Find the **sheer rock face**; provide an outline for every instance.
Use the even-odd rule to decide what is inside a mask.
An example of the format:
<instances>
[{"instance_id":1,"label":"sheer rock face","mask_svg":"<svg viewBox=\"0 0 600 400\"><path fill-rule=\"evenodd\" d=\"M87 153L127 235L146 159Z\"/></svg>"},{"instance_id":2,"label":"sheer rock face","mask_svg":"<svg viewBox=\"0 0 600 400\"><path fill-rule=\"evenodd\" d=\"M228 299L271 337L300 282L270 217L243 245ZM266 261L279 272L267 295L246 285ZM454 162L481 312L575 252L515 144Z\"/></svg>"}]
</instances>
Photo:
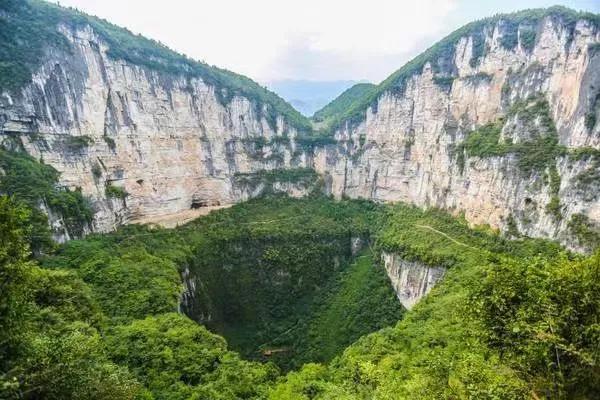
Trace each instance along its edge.
<instances>
[{"instance_id":1,"label":"sheer rock face","mask_svg":"<svg viewBox=\"0 0 600 400\"><path fill-rule=\"evenodd\" d=\"M556 127L560 144L571 150L582 147L600 148L600 122L590 129L585 123L585 114L594 113L598 116L600 89L600 51L593 50L591 45L600 41L600 32L586 21L577 22L571 40L567 29L552 18L546 18L538 25L536 46L528 52L519 45L513 50L506 50L500 44L501 24L487 34L486 43L488 50L476 67L471 67L472 39L463 37L458 43L450 71L457 77L447 89L434 82L435 74L431 65L426 64L421 73L408 80L402 94L385 93L378 98L375 106L367 110L365 120L357 125L347 124L336 132L336 138L347 144L343 152L339 147L321 150L315 159L318 170L331 175L333 193L337 196L361 197L384 201L402 201L423 206L432 206L465 213L465 217L473 224L487 224L504 230L512 219L520 232L531 236L557 238L571 247L578 247L568 237L568 221L573 214L583 213L596 223L600 222L600 195L598 185L582 187L577 183L577 176L583 172L600 168L600 163L573 160L564 155L554 160L561 179L559 193L562 218L558 219L545 210L553 195L547 178L548 170L524 174L520 169L515 155L484 158L466 158L462 172L456 150L468 132L481 125L496 121L505 114L514 102L532 95L540 96L548 101L550 114ZM532 132L522 127L511 128L508 120L502 132L511 130L512 142L524 141Z\"/></svg>"},{"instance_id":2,"label":"sheer rock face","mask_svg":"<svg viewBox=\"0 0 600 400\"><path fill-rule=\"evenodd\" d=\"M427 294L444 275L446 269L439 267L431 267L419 262L414 262L406 261L396 254L392 253L382 252L382 261L395 292L400 302L406 309L410 309L423 297Z\"/></svg>"},{"instance_id":3,"label":"sheer rock face","mask_svg":"<svg viewBox=\"0 0 600 400\"><path fill-rule=\"evenodd\" d=\"M246 188L233 188L232 178L235 173L290 166L296 132L279 118L276 127L272 127L257 111L254 103L243 97L235 97L225 106L218 101L214 87L207 85L200 79L157 72L108 57L106 45L89 29L75 31L64 28L63 32L71 43L71 54L49 50L46 62L33 78L33 83L25 87L17 97L4 93L0 100L1 141L19 135L27 152L61 171L61 183L70 187L81 187L85 195L90 196L96 210L94 230L109 231L119 225L141 219L146 221L192 208L232 203L248 196ZM107 198L105 191L107 183L121 187L129 194L124 200ZM262 143L284 135L291 139L260 148L256 145L258 139ZM88 141L86 145L74 146L73 136Z\"/></svg>"},{"instance_id":4,"label":"sheer rock face","mask_svg":"<svg viewBox=\"0 0 600 400\"><path fill-rule=\"evenodd\" d=\"M45 62L29 84L17 94L3 93L0 97L0 141L18 136L29 153L60 170L64 186L79 187L92 199L96 212L93 230L106 231L125 223L162 217L192 208L233 203L260 193L256 188L236 187L234 174L277 168L313 167L323 175L327 189L336 196L362 197L380 201L401 201L464 213L469 222L506 229L510 220L524 234L539 237L553 237L574 248L578 245L569 238L567 223L573 214L584 213L593 223L600 223L599 185L578 186L576 176L599 166L588 159L576 161L562 155L555 160L560 177L560 220L545 210L553 195L544 170L523 175L515 155L485 158L466 158L463 169L455 151L468 132L505 114L512 103L535 93L546 99L562 145L571 149L585 147L600 149L600 122L591 128L585 126L586 115L593 111L598 116L600 85L600 31L585 20L578 21L572 30L550 16L538 23L535 45L528 51L520 43L510 51L500 45L504 27L501 22L486 32L484 56L472 67L473 37L463 37L457 43L454 58L442 71L455 78L449 87L436 83L436 70L429 64L408 80L402 92L384 92L359 125L346 124L334 134L338 143L306 151L296 143L297 132L280 117L272 127L252 102L240 96L223 105L214 91L218 90L197 78L158 72L107 56L107 47L90 28L78 30L62 29L71 44L71 52L48 50ZM107 183L122 187L130 194L123 200L106 198L105 189ZM527 129L505 126L503 132L516 142L532 135ZM276 185L277 189L301 195L306 191L291 184ZM72 141L76 135L90 138L89 144L75 147Z\"/></svg>"}]
</instances>

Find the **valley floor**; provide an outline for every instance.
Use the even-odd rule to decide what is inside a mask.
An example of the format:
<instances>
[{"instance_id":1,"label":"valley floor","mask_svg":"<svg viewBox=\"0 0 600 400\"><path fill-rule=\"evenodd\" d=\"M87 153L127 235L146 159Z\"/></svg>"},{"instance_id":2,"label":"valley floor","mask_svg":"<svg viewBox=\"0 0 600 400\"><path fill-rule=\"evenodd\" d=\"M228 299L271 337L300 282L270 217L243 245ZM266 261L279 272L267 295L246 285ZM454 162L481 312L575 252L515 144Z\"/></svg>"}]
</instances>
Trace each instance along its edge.
<instances>
[{"instance_id":1,"label":"valley floor","mask_svg":"<svg viewBox=\"0 0 600 400\"><path fill-rule=\"evenodd\" d=\"M174 228L192 221L197 218L207 215L212 212L218 210L231 207L234 204L225 204L227 205L209 206L186 210L168 215L148 216L141 217L130 221L131 224L155 224L165 228Z\"/></svg>"},{"instance_id":2,"label":"valley floor","mask_svg":"<svg viewBox=\"0 0 600 400\"><path fill-rule=\"evenodd\" d=\"M436 210L425 211L408 205L382 205L356 200L335 201L321 197L298 199L268 196L215 211L172 230L153 225L126 225L114 233L90 236L58 247L42 257L31 258L28 247L39 248L27 205L5 196L0 198L0 231L4 246L0 256L3 277L2 318L0 394L1 398L190 399L526 399L592 399L599 390L600 252L588 257L571 253L552 242L528 239L506 240L487 227L470 228L466 221ZM382 251L407 261L446 269L444 279L408 313L402 309L379 260Z\"/></svg>"}]
</instances>

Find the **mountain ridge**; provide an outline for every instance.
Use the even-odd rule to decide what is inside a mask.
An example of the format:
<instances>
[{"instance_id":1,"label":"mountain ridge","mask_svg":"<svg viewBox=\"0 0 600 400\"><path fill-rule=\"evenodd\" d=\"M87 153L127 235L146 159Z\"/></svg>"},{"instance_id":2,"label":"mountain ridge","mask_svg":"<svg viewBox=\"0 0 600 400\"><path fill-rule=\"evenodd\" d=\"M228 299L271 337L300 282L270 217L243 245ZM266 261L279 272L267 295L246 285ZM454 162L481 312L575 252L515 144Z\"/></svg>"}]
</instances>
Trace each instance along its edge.
<instances>
[{"instance_id":1,"label":"mountain ridge","mask_svg":"<svg viewBox=\"0 0 600 400\"><path fill-rule=\"evenodd\" d=\"M555 6L547 8L528 9L511 13L503 13L471 22L459 28L443 38L408 62L377 85L377 89L367 96L360 98L357 102L338 114L336 120L328 129L333 131L340 127L345 122L354 123L362 121L366 110L375 104L376 99L388 91L401 92L406 80L418 73L427 63L431 63L434 69L441 67L445 61L439 61L453 52L453 48L461 37L481 35L485 29L490 27L503 20L510 21L510 29L518 29L520 24L524 22L534 24L547 17L565 19L567 24L572 24L581 19L588 20L596 27L600 26L600 15L589 12L576 11L562 6ZM469 63L476 64L481 56L485 54L485 48L480 40ZM514 31L509 33L507 40L503 41L503 46L509 47L519 44ZM521 45L529 47L535 45L535 34L522 39Z\"/></svg>"},{"instance_id":2,"label":"mountain ridge","mask_svg":"<svg viewBox=\"0 0 600 400\"><path fill-rule=\"evenodd\" d=\"M0 31L4 38L30 40L39 47L31 56L38 68L15 93L5 90L0 97L1 140L5 149L20 149L54 167L60 174L59 184L88 199L94 211L93 221L77 232L107 231L125 223L158 219L190 209L236 203L272 190L302 195L315 188L303 172L311 168L322 177L325 193L383 201L404 201L427 207L432 206L464 213L472 224L486 223L507 233L557 238L572 247L585 247L572 238L577 222L586 221L586 229L596 229L600 216L595 185L598 117L597 66L598 16L557 8L495 16L461 28L400 69L372 91L335 111L326 124L314 125L277 96L238 76L193 62L122 29L81 14L35 0L16 2L3 3ZM61 241L70 238L59 209L50 218ZM31 26L26 11L38 7L47 26ZM359 117L347 119L345 115L367 97L373 99ZM62 44L44 44L43 37L31 34L49 28ZM16 51L13 41L3 39L0 52L10 55ZM22 53L12 65L22 65ZM198 68L187 76L184 70Z\"/></svg>"},{"instance_id":3,"label":"mountain ridge","mask_svg":"<svg viewBox=\"0 0 600 400\"><path fill-rule=\"evenodd\" d=\"M308 121L281 98L247 77L224 69L191 59L159 42L133 33L126 28L120 27L100 18L86 14L76 9L66 8L41 0L8 0L3 6L4 15L13 15L9 18L3 18L4 23L10 24L2 28L4 42L2 56L4 60L18 59L14 65L0 65L0 91L4 89L15 90L30 82L30 76L39 66L40 56L36 54L41 46L40 39L45 38L56 41L59 47L65 46L64 38L60 33L59 26L64 25L73 28L89 25L109 46L108 55L113 58L128 61L154 70L186 75L190 77L199 76L208 83L215 86L222 102L228 102L237 94L245 96L257 102L260 109L264 104L272 106L275 112L282 114L299 130L309 129ZM20 54L16 49L6 47L12 44L25 45L34 51L33 62L29 62L23 57L15 57L15 53ZM23 28L11 30L12 24Z\"/></svg>"},{"instance_id":4,"label":"mountain ridge","mask_svg":"<svg viewBox=\"0 0 600 400\"><path fill-rule=\"evenodd\" d=\"M320 81L304 80L287 79L283 80L268 81L267 86L269 87L285 99L307 117L311 118L314 113L326 105L345 90L358 82L349 80L334 80Z\"/></svg>"}]
</instances>

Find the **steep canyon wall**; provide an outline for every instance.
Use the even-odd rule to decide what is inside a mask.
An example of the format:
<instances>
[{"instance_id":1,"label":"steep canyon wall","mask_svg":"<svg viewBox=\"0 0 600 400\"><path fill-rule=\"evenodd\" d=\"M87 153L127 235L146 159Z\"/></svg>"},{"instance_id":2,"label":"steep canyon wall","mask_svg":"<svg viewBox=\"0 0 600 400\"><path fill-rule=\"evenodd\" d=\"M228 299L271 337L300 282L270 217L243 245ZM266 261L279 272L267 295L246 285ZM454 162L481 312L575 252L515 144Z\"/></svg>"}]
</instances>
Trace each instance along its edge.
<instances>
[{"instance_id":1,"label":"steep canyon wall","mask_svg":"<svg viewBox=\"0 0 600 400\"><path fill-rule=\"evenodd\" d=\"M596 23L583 19L567 23L550 15L525 27L535 32L535 41L527 44L520 24L512 47L505 44L509 29L502 18L487 26L482 37L462 36L452 44L451 56L426 63L400 85L383 90L358 120L342 122L334 132L332 140L308 144L283 116L269 118L263 106L239 94L223 102L220 89L198 77L161 71L109 56L109 45L90 27L60 27L70 49L47 48L41 67L35 72L30 83L14 92L4 91L0 97L0 139L6 148L22 146L28 153L61 171L61 185L80 188L91 200L96 214L91 230L108 231L121 224L154 219L200 207L230 204L260 194L265 183L243 177L255 177L267 171L313 167L323 178L325 190L339 197L344 195L388 202L401 201L462 212L469 221L539 237L554 237L575 248L582 245L569 237L569 223L575 215L583 215L590 224L600 223L600 164L595 156L600 149L600 124L594 122L600 107L600 32ZM498 151L482 155L464 146L473 130L494 123L503 142L548 155L527 165L518 151ZM273 189L304 195L309 183L278 182L275 175L270 181ZM107 187L120 187L128 196L115 196ZM475 58L475 53L482 45L485 50ZM556 139L547 149L547 138Z\"/></svg>"}]
</instances>

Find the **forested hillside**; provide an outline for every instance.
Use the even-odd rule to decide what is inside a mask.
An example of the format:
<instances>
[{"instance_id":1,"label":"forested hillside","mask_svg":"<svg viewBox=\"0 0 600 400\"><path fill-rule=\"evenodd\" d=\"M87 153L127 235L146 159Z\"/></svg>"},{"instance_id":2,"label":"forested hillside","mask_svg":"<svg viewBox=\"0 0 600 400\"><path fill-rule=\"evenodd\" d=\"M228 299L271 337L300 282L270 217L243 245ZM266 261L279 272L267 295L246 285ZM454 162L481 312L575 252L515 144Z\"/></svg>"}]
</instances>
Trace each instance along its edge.
<instances>
[{"instance_id":1,"label":"forested hillside","mask_svg":"<svg viewBox=\"0 0 600 400\"><path fill-rule=\"evenodd\" d=\"M4 0L0 2L0 399L271 400L465 400L596 400L600 391L600 17L559 7L499 15L463 26L412 60L377 86L362 83L349 89L309 120L251 79L183 56L162 45L95 17L40 0ZM165 218L172 218L174 229L159 226Z\"/></svg>"},{"instance_id":2,"label":"forested hillside","mask_svg":"<svg viewBox=\"0 0 600 400\"><path fill-rule=\"evenodd\" d=\"M349 88L336 98L324 107L316 112L312 118L315 122L322 123L334 118L338 115L342 113L363 97L367 96L369 92L375 89L377 86L369 83L359 83Z\"/></svg>"},{"instance_id":3,"label":"forested hillside","mask_svg":"<svg viewBox=\"0 0 600 400\"><path fill-rule=\"evenodd\" d=\"M469 228L465 221L436 210L424 211L407 205L383 206L364 201L335 201L321 197L296 200L283 197L265 197L216 212L173 230L131 225L115 232L72 241L35 259L30 255L30 241L38 238L31 225L31 206L16 196L0 198L3 297L0 309L2 321L2 398L153 398L270 399L462 398L495 399L548 398L593 398L598 389L600 254L585 256L570 253L551 242L530 239L504 240L488 227ZM378 260L381 252L391 252L405 259L447 269L445 279L410 312L404 313Z\"/></svg>"}]
</instances>

